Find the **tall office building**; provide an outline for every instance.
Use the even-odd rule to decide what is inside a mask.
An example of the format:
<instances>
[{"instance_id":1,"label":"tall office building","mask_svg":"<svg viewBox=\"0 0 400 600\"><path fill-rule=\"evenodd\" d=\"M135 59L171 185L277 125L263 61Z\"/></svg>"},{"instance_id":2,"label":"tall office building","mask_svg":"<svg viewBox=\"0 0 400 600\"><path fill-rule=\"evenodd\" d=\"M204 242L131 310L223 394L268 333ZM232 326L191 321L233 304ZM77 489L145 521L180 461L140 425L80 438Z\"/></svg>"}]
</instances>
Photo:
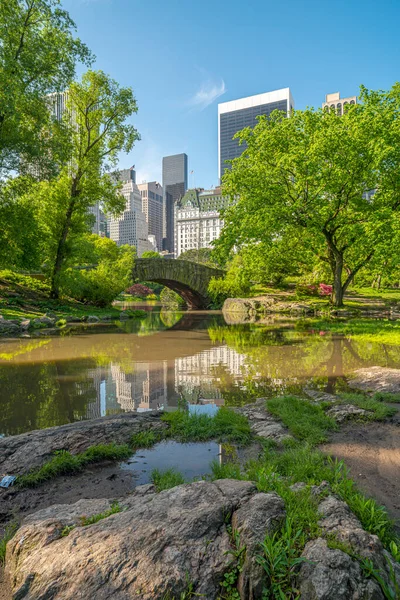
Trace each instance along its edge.
<instances>
[{"instance_id":1,"label":"tall office building","mask_svg":"<svg viewBox=\"0 0 400 600\"><path fill-rule=\"evenodd\" d=\"M155 245L158 251L162 251L163 225L163 189L161 185L155 181L138 184L138 188L142 198L142 211L145 215L148 226L148 231L149 237L155 237Z\"/></svg>"},{"instance_id":2,"label":"tall office building","mask_svg":"<svg viewBox=\"0 0 400 600\"><path fill-rule=\"evenodd\" d=\"M344 111L346 106L354 105L357 104L357 97L353 96L345 98L340 98L340 91L335 93L327 94L325 97L325 101L322 105L322 108L326 108L335 109L338 115L342 115Z\"/></svg>"},{"instance_id":3,"label":"tall office building","mask_svg":"<svg viewBox=\"0 0 400 600\"><path fill-rule=\"evenodd\" d=\"M188 184L188 158L186 153L164 157L162 163L162 172L164 199L163 234L163 249L173 254L174 250L174 208L175 202L181 198L187 190Z\"/></svg>"},{"instance_id":4,"label":"tall office building","mask_svg":"<svg viewBox=\"0 0 400 600\"><path fill-rule=\"evenodd\" d=\"M127 244L135 247L139 258L144 251L153 249L148 239L148 227L145 216L142 211L142 199L136 181L136 175L134 167L120 171L118 175L122 183L121 194L126 198L126 206L124 211L118 218L111 218L109 222L110 230L110 238L116 242L119 246Z\"/></svg>"},{"instance_id":5,"label":"tall office building","mask_svg":"<svg viewBox=\"0 0 400 600\"><path fill-rule=\"evenodd\" d=\"M219 237L224 223L220 217L220 211L229 205L229 198L221 196L221 188L218 187L211 190L197 189L191 189L179 200L175 203L175 256L177 257L182 253L191 249L212 248L212 241Z\"/></svg>"},{"instance_id":6,"label":"tall office building","mask_svg":"<svg viewBox=\"0 0 400 600\"><path fill-rule=\"evenodd\" d=\"M226 169L230 168L230 165L225 163L226 160L231 160L238 157L243 153L245 146L239 144L237 139L232 139L236 133L246 127L254 127L257 123L257 117L263 115L269 115L275 110L279 110L284 111L287 115L294 107L294 101L289 88L286 88L218 104L218 149L219 171L219 178L222 177Z\"/></svg>"}]
</instances>

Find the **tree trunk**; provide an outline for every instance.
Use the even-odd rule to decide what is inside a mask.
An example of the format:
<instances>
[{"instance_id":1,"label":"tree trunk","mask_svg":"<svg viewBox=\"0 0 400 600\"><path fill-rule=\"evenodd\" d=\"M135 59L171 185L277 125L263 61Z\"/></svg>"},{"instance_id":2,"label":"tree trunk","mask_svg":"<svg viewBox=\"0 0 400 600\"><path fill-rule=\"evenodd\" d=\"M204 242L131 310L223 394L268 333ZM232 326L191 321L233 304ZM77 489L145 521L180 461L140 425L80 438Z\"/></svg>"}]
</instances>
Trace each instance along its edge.
<instances>
[{"instance_id":1,"label":"tree trunk","mask_svg":"<svg viewBox=\"0 0 400 600\"><path fill-rule=\"evenodd\" d=\"M334 306L339 308L343 306L344 288L342 283L343 267L343 255L336 250L334 256L331 266L332 267L333 275L332 302Z\"/></svg>"}]
</instances>

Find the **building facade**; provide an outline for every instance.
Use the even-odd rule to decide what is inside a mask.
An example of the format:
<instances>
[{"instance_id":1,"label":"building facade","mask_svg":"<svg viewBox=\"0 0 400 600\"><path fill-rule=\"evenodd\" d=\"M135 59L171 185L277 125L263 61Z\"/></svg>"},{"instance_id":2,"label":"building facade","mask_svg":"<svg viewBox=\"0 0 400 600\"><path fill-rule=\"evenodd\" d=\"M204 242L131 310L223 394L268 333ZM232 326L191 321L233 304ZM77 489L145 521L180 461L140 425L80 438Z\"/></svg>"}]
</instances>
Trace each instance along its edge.
<instances>
[{"instance_id":1,"label":"building facade","mask_svg":"<svg viewBox=\"0 0 400 600\"><path fill-rule=\"evenodd\" d=\"M340 98L340 92L334 92L336 93L327 94L325 97L325 101L322 105L323 110L324 108L334 109L338 115L342 115L344 111L346 106L354 105L357 104L357 97L353 96L345 98Z\"/></svg>"},{"instance_id":2,"label":"building facade","mask_svg":"<svg viewBox=\"0 0 400 600\"><path fill-rule=\"evenodd\" d=\"M148 226L148 234L157 250L162 250L163 228L163 189L160 183L154 181L138 184L138 188L140 192L142 200L142 211L145 215Z\"/></svg>"},{"instance_id":3,"label":"building facade","mask_svg":"<svg viewBox=\"0 0 400 600\"><path fill-rule=\"evenodd\" d=\"M181 198L186 193L188 185L188 159L187 154L184 153L175 155L164 157L162 161L162 182L164 197L163 234L163 250L173 254L175 250L174 245L174 208L175 202Z\"/></svg>"},{"instance_id":4,"label":"building facade","mask_svg":"<svg viewBox=\"0 0 400 600\"><path fill-rule=\"evenodd\" d=\"M279 90L273 91L218 104L218 149L219 179L230 166L226 161L239 157L243 152L245 148L245 144L239 145L238 139L233 139L234 135L239 131L246 127L254 127L257 123L257 117L263 115L269 115L275 110L279 110L284 111L287 115L294 107L294 101L289 88L285 88Z\"/></svg>"},{"instance_id":5,"label":"building facade","mask_svg":"<svg viewBox=\"0 0 400 600\"><path fill-rule=\"evenodd\" d=\"M148 239L148 227L144 213L142 211L142 198L136 182L136 174L133 167L119 172L119 177L122 183L121 194L125 197L126 203L124 212L118 217L109 219L109 237L116 242L118 246L127 244L135 247L139 258L145 251L153 249Z\"/></svg>"},{"instance_id":6,"label":"building facade","mask_svg":"<svg viewBox=\"0 0 400 600\"><path fill-rule=\"evenodd\" d=\"M229 202L228 198L222 196L220 187L211 190L197 189L190 189L186 193L175 205L175 253L176 257L188 250L204 248L212 248L211 242L219 237L224 223L220 217L220 211L227 206Z\"/></svg>"}]
</instances>

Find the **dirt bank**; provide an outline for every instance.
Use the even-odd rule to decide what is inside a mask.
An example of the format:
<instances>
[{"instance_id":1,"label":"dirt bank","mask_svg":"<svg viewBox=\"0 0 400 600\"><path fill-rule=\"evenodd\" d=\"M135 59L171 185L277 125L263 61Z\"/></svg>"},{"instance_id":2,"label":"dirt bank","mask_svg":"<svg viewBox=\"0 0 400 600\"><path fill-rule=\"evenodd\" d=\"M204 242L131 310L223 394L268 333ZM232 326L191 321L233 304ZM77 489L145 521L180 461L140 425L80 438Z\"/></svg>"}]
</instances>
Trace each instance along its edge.
<instances>
[{"instance_id":1,"label":"dirt bank","mask_svg":"<svg viewBox=\"0 0 400 600\"><path fill-rule=\"evenodd\" d=\"M391 517L396 520L398 529L400 530L400 415L398 411L397 416L391 423L349 423L341 427L340 431L332 435L330 444L323 445L322 449L325 453L344 460L346 464L350 469L350 475L357 483L360 489L368 495L373 497L380 503L386 506Z\"/></svg>"}]
</instances>

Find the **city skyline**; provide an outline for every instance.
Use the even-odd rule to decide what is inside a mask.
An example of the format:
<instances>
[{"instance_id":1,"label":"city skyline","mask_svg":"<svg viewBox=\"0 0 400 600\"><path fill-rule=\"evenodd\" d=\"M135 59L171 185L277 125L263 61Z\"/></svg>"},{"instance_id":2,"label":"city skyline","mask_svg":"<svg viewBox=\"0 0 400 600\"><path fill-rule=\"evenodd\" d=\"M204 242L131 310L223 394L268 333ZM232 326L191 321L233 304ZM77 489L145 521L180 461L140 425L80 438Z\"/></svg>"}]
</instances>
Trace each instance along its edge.
<instances>
[{"instance_id":1,"label":"city skyline","mask_svg":"<svg viewBox=\"0 0 400 600\"><path fill-rule=\"evenodd\" d=\"M218 183L217 104L290 86L298 109L308 106L320 107L327 93L340 90L343 97L358 93L360 83L372 89L389 89L398 77L398 64L400 45L397 28L400 17L400 4L383 0L378 11L372 0L355 0L350 3L339 2L327 17L326 6L321 2L288 0L284 16L278 4L256 1L245 10L238 0L192 4L184 9L174 0L167 5L157 0L147 3L132 3L128 0L63 0L63 4L77 24L79 37L91 47L98 58L93 68L101 68L122 84L132 86L138 102L139 112L132 120L142 136L129 155L120 157L120 169L136 164L138 181L161 181L162 156L185 152L189 157L189 171L194 171L188 186L209 188ZM151 21L151 30L143 25Z\"/></svg>"}]
</instances>

